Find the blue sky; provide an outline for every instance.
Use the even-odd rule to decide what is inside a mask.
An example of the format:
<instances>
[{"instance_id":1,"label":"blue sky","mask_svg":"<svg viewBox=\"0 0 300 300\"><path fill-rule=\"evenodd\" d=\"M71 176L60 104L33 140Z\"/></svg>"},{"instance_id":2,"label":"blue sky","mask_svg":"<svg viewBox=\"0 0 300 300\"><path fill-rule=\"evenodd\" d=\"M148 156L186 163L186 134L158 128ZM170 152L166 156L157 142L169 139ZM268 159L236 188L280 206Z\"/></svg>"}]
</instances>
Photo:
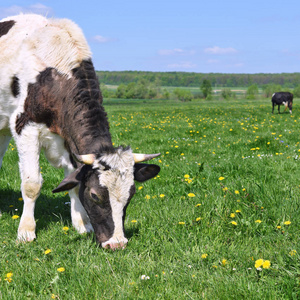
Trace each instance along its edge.
<instances>
[{"instance_id":1,"label":"blue sky","mask_svg":"<svg viewBox=\"0 0 300 300\"><path fill-rule=\"evenodd\" d=\"M267 73L300 72L300 0L253 0L249 1L237 0L211 0L207 1L197 0L163 0L157 1L133 0L92 0L80 1L60 0L21 1L2 1L0 5L0 18L24 12L32 12L58 18L69 18L76 22L83 30L93 53L93 59L96 70L118 71L123 70L200 72L207 73L213 72L228 73Z\"/></svg>"}]
</instances>

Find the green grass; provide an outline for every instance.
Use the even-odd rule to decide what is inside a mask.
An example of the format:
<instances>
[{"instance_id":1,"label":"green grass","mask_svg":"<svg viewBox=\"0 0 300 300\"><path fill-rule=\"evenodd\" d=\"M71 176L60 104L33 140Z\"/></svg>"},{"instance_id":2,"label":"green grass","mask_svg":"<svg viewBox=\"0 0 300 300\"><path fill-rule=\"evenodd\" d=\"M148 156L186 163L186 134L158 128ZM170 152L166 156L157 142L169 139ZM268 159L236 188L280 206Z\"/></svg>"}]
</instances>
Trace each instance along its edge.
<instances>
[{"instance_id":1,"label":"green grass","mask_svg":"<svg viewBox=\"0 0 300 300\"><path fill-rule=\"evenodd\" d=\"M125 226L129 243L125 250L112 252L97 247L93 235L80 235L72 228L67 195L51 193L63 177L62 171L51 168L42 156L41 161L44 185L36 206L37 240L28 244L17 244L15 240L19 219L12 219L13 214L21 215L22 207L16 149L10 145L1 170L0 225L0 299L118 299L298 299L300 295L300 255L299 193L300 184L299 151L300 113L296 98L293 114L271 114L271 100L204 101L185 103L170 101L128 101L116 100L104 101L109 118L114 145L130 145L135 152L162 153L154 162L161 166L161 172L157 178L142 184L137 184L137 192L128 208ZM271 265L269 269L256 270L255 261L261 258L270 261ZM11 282L5 279L9 272L13 273ZM56 270L61 267L65 268L64 273ZM63 229L64 225L70 228L66 233ZM45 254L45 249L51 249L50 254ZM140 279L144 274L150 279Z\"/></svg>"}]
</instances>

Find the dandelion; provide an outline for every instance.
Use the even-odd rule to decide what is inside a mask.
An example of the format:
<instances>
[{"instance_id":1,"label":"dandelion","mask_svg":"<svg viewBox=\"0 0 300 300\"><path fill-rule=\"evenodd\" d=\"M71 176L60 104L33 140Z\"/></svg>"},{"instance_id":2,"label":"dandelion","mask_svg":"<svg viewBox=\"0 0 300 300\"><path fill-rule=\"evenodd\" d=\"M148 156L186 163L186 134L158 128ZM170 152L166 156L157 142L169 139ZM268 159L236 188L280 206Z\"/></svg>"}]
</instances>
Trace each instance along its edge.
<instances>
[{"instance_id":1,"label":"dandelion","mask_svg":"<svg viewBox=\"0 0 300 300\"><path fill-rule=\"evenodd\" d=\"M195 197L195 194L194 193L190 193L189 192L188 197Z\"/></svg>"},{"instance_id":2,"label":"dandelion","mask_svg":"<svg viewBox=\"0 0 300 300\"><path fill-rule=\"evenodd\" d=\"M69 227L65 226L63 227L63 231L65 231L65 232L69 230Z\"/></svg>"},{"instance_id":3,"label":"dandelion","mask_svg":"<svg viewBox=\"0 0 300 300\"><path fill-rule=\"evenodd\" d=\"M221 181L225 179L225 178L221 176L222 177L219 177L220 182Z\"/></svg>"},{"instance_id":4,"label":"dandelion","mask_svg":"<svg viewBox=\"0 0 300 300\"><path fill-rule=\"evenodd\" d=\"M265 269L271 268L270 267L271 264L269 260L265 260L263 263L262 267Z\"/></svg>"},{"instance_id":5,"label":"dandelion","mask_svg":"<svg viewBox=\"0 0 300 300\"><path fill-rule=\"evenodd\" d=\"M204 253L206 254L202 254L201 257L202 259L206 259L208 255L209 254Z\"/></svg>"},{"instance_id":6,"label":"dandelion","mask_svg":"<svg viewBox=\"0 0 300 300\"><path fill-rule=\"evenodd\" d=\"M238 190L235 190L235 194L238 195L240 194Z\"/></svg>"},{"instance_id":7,"label":"dandelion","mask_svg":"<svg viewBox=\"0 0 300 300\"><path fill-rule=\"evenodd\" d=\"M164 194L160 194L160 198L164 198L166 196Z\"/></svg>"},{"instance_id":8,"label":"dandelion","mask_svg":"<svg viewBox=\"0 0 300 300\"><path fill-rule=\"evenodd\" d=\"M143 189L143 186L139 186L138 189L139 190Z\"/></svg>"},{"instance_id":9,"label":"dandelion","mask_svg":"<svg viewBox=\"0 0 300 300\"><path fill-rule=\"evenodd\" d=\"M281 226L278 226L275 228L280 229L281 229Z\"/></svg>"},{"instance_id":10,"label":"dandelion","mask_svg":"<svg viewBox=\"0 0 300 300\"><path fill-rule=\"evenodd\" d=\"M236 210L236 213L241 213L241 210Z\"/></svg>"},{"instance_id":11,"label":"dandelion","mask_svg":"<svg viewBox=\"0 0 300 300\"><path fill-rule=\"evenodd\" d=\"M137 223L137 220L132 220L131 223Z\"/></svg>"},{"instance_id":12,"label":"dandelion","mask_svg":"<svg viewBox=\"0 0 300 300\"><path fill-rule=\"evenodd\" d=\"M188 179L190 177L187 173L186 175L185 173L184 178Z\"/></svg>"},{"instance_id":13,"label":"dandelion","mask_svg":"<svg viewBox=\"0 0 300 300\"><path fill-rule=\"evenodd\" d=\"M6 274L5 279L6 281L10 283L11 281L12 283L12 278L13 274L14 273L10 272Z\"/></svg>"},{"instance_id":14,"label":"dandelion","mask_svg":"<svg viewBox=\"0 0 300 300\"><path fill-rule=\"evenodd\" d=\"M259 220L256 220L255 223L261 223L263 221Z\"/></svg>"},{"instance_id":15,"label":"dandelion","mask_svg":"<svg viewBox=\"0 0 300 300\"><path fill-rule=\"evenodd\" d=\"M292 256L296 255L297 251L295 250L293 250L288 253Z\"/></svg>"},{"instance_id":16,"label":"dandelion","mask_svg":"<svg viewBox=\"0 0 300 300\"><path fill-rule=\"evenodd\" d=\"M230 222L230 223L235 226L237 226L237 222L233 221Z\"/></svg>"},{"instance_id":17,"label":"dandelion","mask_svg":"<svg viewBox=\"0 0 300 300\"><path fill-rule=\"evenodd\" d=\"M255 261L255 267L256 269L262 266L264 261L263 259L259 259Z\"/></svg>"},{"instance_id":18,"label":"dandelion","mask_svg":"<svg viewBox=\"0 0 300 300\"><path fill-rule=\"evenodd\" d=\"M23 201L23 198L21 197L17 199L20 201Z\"/></svg>"},{"instance_id":19,"label":"dandelion","mask_svg":"<svg viewBox=\"0 0 300 300\"><path fill-rule=\"evenodd\" d=\"M65 271L65 268L63 267L61 267L56 270L61 273Z\"/></svg>"},{"instance_id":20,"label":"dandelion","mask_svg":"<svg viewBox=\"0 0 300 300\"><path fill-rule=\"evenodd\" d=\"M223 189L224 192L228 191L228 189L229 188L225 187Z\"/></svg>"},{"instance_id":21,"label":"dandelion","mask_svg":"<svg viewBox=\"0 0 300 300\"><path fill-rule=\"evenodd\" d=\"M151 198L150 195L146 195L145 198L147 200L149 200Z\"/></svg>"},{"instance_id":22,"label":"dandelion","mask_svg":"<svg viewBox=\"0 0 300 300\"><path fill-rule=\"evenodd\" d=\"M223 259L222 262L222 266L225 266L227 264L227 260L225 259Z\"/></svg>"},{"instance_id":23,"label":"dandelion","mask_svg":"<svg viewBox=\"0 0 300 300\"><path fill-rule=\"evenodd\" d=\"M12 219L18 219L20 217L18 215L14 215L13 214Z\"/></svg>"},{"instance_id":24,"label":"dandelion","mask_svg":"<svg viewBox=\"0 0 300 300\"><path fill-rule=\"evenodd\" d=\"M185 225L185 222L180 222L177 224L181 225Z\"/></svg>"},{"instance_id":25,"label":"dandelion","mask_svg":"<svg viewBox=\"0 0 300 300\"><path fill-rule=\"evenodd\" d=\"M230 215L230 218L234 218L235 216L234 212L233 214L232 212Z\"/></svg>"},{"instance_id":26,"label":"dandelion","mask_svg":"<svg viewBox=\"0 0 300 300\"><path fill-rule=\"evenodd\" d=\"M199 222L201 219L201 217L199 217L195 219L197 220L195 221Z\"/></svg>"},{"instance_id":27,"label":"dandelion","mask_svg":"<svg viewBox=\"0 0 300 300\"><path fill-rule=\"evenodd\" d=\"M50 249L46 249L44 253L46 255L52 252L52 250Z\"/></svg>"},{"instance_id":28,"label":"dandelion","mask_svg":"<svg viewBox=\"0 0 300 300\"><path fill-rule=\"evenodd\" d=\"M201 204L199 203L194 206L197 207L201 206Z\"/></svg>"},{"instance_id":29,"label":"dandelion","mask_svg":"<svg viewBox=\"0 0 300 300\"><path fill-rule=\"evenodd\" d=\"M286 221L285 220L284 225L290 225L291 223L291 221Z\"/></svg>"}]
</instances>

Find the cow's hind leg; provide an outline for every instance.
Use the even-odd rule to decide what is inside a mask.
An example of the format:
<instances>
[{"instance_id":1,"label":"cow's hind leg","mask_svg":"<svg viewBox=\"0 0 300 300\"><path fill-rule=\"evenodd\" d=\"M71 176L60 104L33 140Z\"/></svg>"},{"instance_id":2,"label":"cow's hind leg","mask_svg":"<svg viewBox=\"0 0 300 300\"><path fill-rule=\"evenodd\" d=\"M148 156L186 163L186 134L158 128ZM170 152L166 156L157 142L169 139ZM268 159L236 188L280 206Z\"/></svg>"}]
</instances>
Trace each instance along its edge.
<instances>
[{"instance_id":1,"label":"cow's hind leg","mask_svg":"<svg viewBox=\"0 0 300 300\"><path fill-rule=\"evenodd\" d=\"M6 151L8 146L11 139L11 136L0 136L0 168L1 168L4 155Z\"/></svg>"},{"instance_id":2,"label":"cow's hind leg","mask_svg":"<svg viewBox=\"0 0 300 300\"><path fill-rule=\"evenodd\" d=\"M40 148L39 141L39 131L33 126L28 126L23 129L22 134L15 138L18 149L19 157L19 165L21 177L21 189L24 202L23 211L18 230L18 241L32 241L36 238L35 231L36 225L34 217L35 201L39 195L42 184L42 177L40 172L39 161Z\"/></svg>"}]
</instances>

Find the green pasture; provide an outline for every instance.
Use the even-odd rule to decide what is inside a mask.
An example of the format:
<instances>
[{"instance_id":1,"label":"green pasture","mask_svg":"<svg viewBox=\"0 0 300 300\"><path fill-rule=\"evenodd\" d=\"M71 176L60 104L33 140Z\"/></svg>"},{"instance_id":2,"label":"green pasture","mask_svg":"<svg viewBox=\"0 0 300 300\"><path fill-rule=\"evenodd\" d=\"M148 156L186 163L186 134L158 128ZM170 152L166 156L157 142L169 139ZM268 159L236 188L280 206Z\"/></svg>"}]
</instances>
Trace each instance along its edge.
<instances>
[{"instance_id":1,"label":"green pasture","mask_svg":"<svg viewBox=\"0 0 300 300\"><path fill-rule=\"evenodd\" d=\"M205 101L181 103L175 101L147 100L106 100L105 106L110 122L110 128L115 145L130 145L135 152L146 153L162 153L153 162L161 165L161 172L156 178L142 184L136 183L137 191L128 208L125 223L126 232L129 242L125 250L112 252L98 247L92 235L79 235L71 226L69 200L66 193L52 195L51 190L57 186L63 177L63 172L50 167L42 155L41 160L41 170L44 180L44 185L36 206L37 240L28 244L16 244L16 234L22 210L17 152L12 141L5 156L1 171L0 222L0 299L196 299L300 299L300 225L299 221L300 199L300 107L296 98L292 115L287 113L271 115L271 99L260 100Z\"/></svg>"}]
</instances>

